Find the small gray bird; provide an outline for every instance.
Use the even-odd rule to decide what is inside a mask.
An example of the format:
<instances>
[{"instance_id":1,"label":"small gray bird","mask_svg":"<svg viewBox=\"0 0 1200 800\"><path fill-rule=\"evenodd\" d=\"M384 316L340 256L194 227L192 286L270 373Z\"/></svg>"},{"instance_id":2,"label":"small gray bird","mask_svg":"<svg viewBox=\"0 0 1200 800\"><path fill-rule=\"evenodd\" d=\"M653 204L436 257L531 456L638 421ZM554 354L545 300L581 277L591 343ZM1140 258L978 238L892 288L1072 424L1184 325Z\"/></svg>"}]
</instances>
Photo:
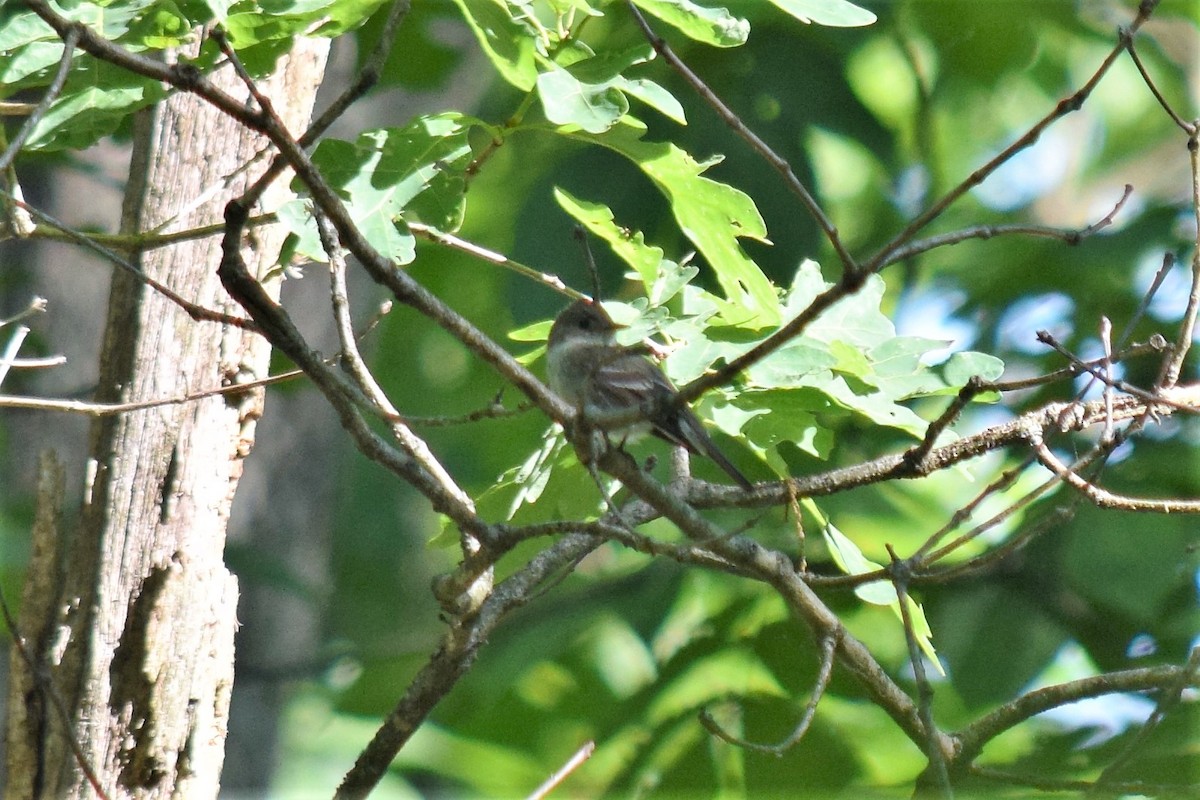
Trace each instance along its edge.
<instances>
[{"instance_id":1,"label":"small gray bird","mask_svg":"<svg viewBox=\"0 0 1200 800\"><path fill-rule=\"evenodd\" d=\"M547 345L547 370L550 387L563 398L577 407L588 407L603 411L618 411L636 408L659 409L657 417L622 431L639 435L647 430L668 441L711 459L742 488L751 490L752 484L717 448L694 413L685 406L669 404L678 391L660 368L635 350L618 344L614 335L620 328L597 303L580 299L562 311L553 323Z\"/></svg>"}]
</instances>

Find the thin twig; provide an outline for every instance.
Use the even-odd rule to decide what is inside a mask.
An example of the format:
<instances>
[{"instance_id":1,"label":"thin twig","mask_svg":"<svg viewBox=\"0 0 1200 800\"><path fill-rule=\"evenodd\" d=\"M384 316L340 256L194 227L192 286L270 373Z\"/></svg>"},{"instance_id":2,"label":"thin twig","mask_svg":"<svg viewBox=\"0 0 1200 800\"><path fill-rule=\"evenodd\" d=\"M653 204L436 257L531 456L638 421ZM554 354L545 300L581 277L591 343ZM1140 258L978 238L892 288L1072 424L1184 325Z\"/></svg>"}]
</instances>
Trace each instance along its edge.
<instances>
[{"instance_id":1,"label":"thin twig","mask_svg":"<svg viewBox=\"0 0 1200 800\"><path fill-rule=\"evenodd\" d=\"M1101 436L1101 442L1106 443L1111 441L1114 434L1112 415L1113 388L1112 384L1113 376L1112 347L1112 325L1108 317L1102 315L1100 326L1100 337L1103 349L1103 362L1100 368L1101 372L1108 378L1104 386L1103 396L1106 411L1105 424Z\"/></svg>"},{"instance_id":2,"label":"thin twig","mask_svg":"<svg viewBox=\"0 0 1200 800\"><path fill-rule=\"evenodd\" d=\"M1180 402L1168 399L1155 392L1145 390L1119 379L1115 379L1102 370L1103 360L1099 366L1090 362L1085 362L1066 348L1048 331L1042 330L1037 332L1037 340L1046 344L1069 360L1074 367L1093 376L1097 381L1140 399L1151 405L1161 404L1170 406L1176 410L1186 413L1200 413L1200 409L1186 402ZM1106 409L1111 413L1111 397L1106 402Z\"/></svg>"},{"instance_id":3,"label":"thin twig","mask_svg":"<svg viewBox=\"0 0 1200 800\"><path fill-rule=\"evenodd\" d=\"M99 418L151 408L188 403L212 396L238 394L256 388L275 384L303 376L303 371L297 369L259 379L190 393L178 396L123 403L102 403L22 396L0 395L0 408L9 408L72 413L94 418Z\"/></svg>"},{"instance_id":4,"label":"thin twig","mask_svg":"<svg viewBox=\"0 0 1200 800\"><path fill-rule=\"evenodd\" d=\"M551 775L528 796L527 800L542 800L556 788L580 766L588 760L594 752L596 745L594 741L590 740L583 744L569 759L566 763Z\"/></svg>"},{"instance_id":5,"label":"thin twig","mask_svg":"<svg viewBox=\"0 0 1200 800\"><path fill-rule=\"evenodd\" d=\"M112 250L96 242L91 236L78 232L65 223L37 208L18 200L1 188L0 194L18 205L43 222L54 227L63 233L72 241L99 255L112 264L135 277L138 281L157 292L176 305L196 321L205 321L228 325L251 331L257 330L253 322L245 318L231 315L205 308L184 298L165 285L152 278L139 268Z\"/></svg>"},{"instance_id":6,"label":"thin twig","mask_svg":"<svg viewBox=\"0 0 1200 800\"><path fill-rule=\"evenodd\" d=\"M275 113L270 99L264 95L258 87L256 82L245 68L236 52L230 44L224 30L219 25L209 29L209 38L213 40L232 66L236 74L258 105L261 112L265 115L271 115Z\"/></svg>"},{"instance_id":7,"label":"thin twig","mask_svg":"<svg viewBox=\"0 0 1200 800\"><path fill-rule=\"evenodd\" d=\"M1063 463L1038 437L1033 443L1039 461L1068 484L1083 494L1098 507L1134 512L1144 512L1168 514L1175 513L1200 514L1200 500L1158 499L1137 498L1116 494L1102 488L1083 478L1071 467Z\"/></svg>"},{"instance_id":8,"label":"thin twig","mask_svg":"<svg viewBox=\"0 0 1200 800\"><path fill-rule=\"evenodd\" d=\"M356 102L364 96L377 83L395 42L396 32L410 10L410 0L393 0L375 43L363 62L354 80L312 123L299 140L305 146L313 143Z\"/></svg>"},{"instance_id":9,"label":"thin twig","mask_svg":"<svg viewBox=\"0 0 1200 800\"><path fill-rule=\"evenodd\" d=\"M1125 35L1123 39L1127 51L1143 80L1154 96L1176 125L1189 136L1196 136L1197 128L1195 122L1190 123L1183 120L1173 109L1162 94L1148 72L1138 54L1134 45L1133 35Z\"/></svg>"},{"instance_id":10,"label":"thin twig","mask_svg":"<svg viewBox=\"0 0 1200 800\"><path fill-rule=\"evenodd\" d=\"M1117 342L1117 348L1123 348L1131 336L1136 326L1143 318L1148 311L1150 305L1175 263L1175 255L1169 252L1165 252L1161 264L1134 313L1126 324ZM1165 346L1165 339L1162 340Z\"/></svg>"},{"instance_id":11,"label":"thin twig","mask_svg":"<svg viewBox=\"0 0 1200 800\"><path fill-rule=\"evenodd\" d=\"M24 369L32 369L45 368L59 366L66 363L66 357L62 355L53 355L55 356L17 358L5 362L5 365L13 368Z\"/></svg>"},{"instance_id":12,"label":"thin twig","mask_svg":"<svg viewBox=\"0 0 1200 800\"><path fill-rule=\"evenodd\" d=\"M1058 792L1083 793L1097 788L1097 784L1093 781L1043 778L996 768L973 765L968 770L971 776L1012 787L1027 787L1048 792ZM1195 784L1172 784L1133 780L1108 783L1103 787L1105 792L1118 796L1173 798L1196 797Z\"/></svg>"},{"instance_id":13,"label":"thin twig","mask_svg":"<svg viewBox=\"0 0 1200 800\"><path fill-rule=\"evenodd\" d=\"M942 547L922 558L921 562L922 566L934 564L988 531L994 529L1055 488L1059 482L1056 478L1046 480L986 520L980 523ZM1017 467L1007 473L1015 479L1035 458L1029 453ZM981 501L987 497L987 491L980 493L977 499ZM989 490L1004 482L1003 478L987 488Z\"/></svg>"},{"instance_id":14,"label":"thin twig","mask_svg":"<svg viewBox=\"0 0 1200 800\"><path fill-rule=\"evenodd\" d=\"M188 242L210 237L219 237L225 228L222 222L177 231L161 232L161 226L157 226L154 230L145 230L129 233L88 232L87 236L97 243L118 250L136 250L140 252L167 247L183 242ZM71 242L76 241L72 236L54 228L39 227L28 236L32 239L41 240ZM248 220L248 227L257 227L265 225L277 224L278 220L274 213L258 214ZM32 210L25 201L18 199L13 202L21 209Z\"/></svg>"},{"instance_id":15,"label":"thin twig","mask_svg":"<svg viewBox=\"0 0 1200 800\"><path fill-rule=\"evenodd\" d=\"M1164 365L1156 385L1167 387L1174 386L1178 380L1194 337L1197 315L1200 310L1200 239L1192 252L1192 279L1187 304L1171 356ZM1200 132L1194 130L1188 139L1192 185L1192 201L1193 223L1200 232Z\"/></svg>"},{"instance_id":16,"label":"thin twig","mask_svg":"<svg viewBox=\"0 0 1200 800\"><path fill-rule=\"evenodd\" d=\"M723 729L707 709L703 709L699 715L699 720L706 730L729 744L749 750L779 757L800 742L811 726L818 706L828 689L836 654L837 640L833 635L823 637L821 642L818 674L808 702L803 713L791 733L777 744L756 743L736 736Z\"/></svg>"},{"instance_id":17,"label":"thin twig","mask_svg":"<svg viewBox=\"0 0 1200 800\"><path fill-rule=\"evenodd\" d=\"M24 309L9 317L0 321L0 328L26 320L40 313L44 313L48 306L48 301L45 297L34 296Z\"/></svg>"},{"instance_id":18,"label":"thin twig","mask_svg":"<svg viewBox=\"0 0 1200 800\"><path fill-rule=\"evenodd\" d=\"M443 232L422 223L414 221L405 221L410 231L432 242L458 250L478 258L503 267L523 277L541 284L573 299L581 299L585 296L569 287L556 275L540 271L514 260L503 254L466 240L456 235Z\"/></svg>"},{"instance_id":19,"label":"thin twig","mask_svg":"<svg viewBox=\"0 0 1200 800\"><path fill-rule=\"evenodd\" d=\"M1098 358L1086 361L1076 359L1067 366L1046 373L1025 378L985 383L981 387L984 392L993 392L1004 393L1020 391L1060 381L1077 377L1089 367L1099 367L1103 359ZM1133 344L1113 354L1112 363L1119 363L1138 356L1162 353L1168 346L1166 339L1160 334L1153 334L1146 342ZM1079 360L1079 367L1074 362Z\"/></svg>"},{"instance_id":20,"label":"thin twig","mask_svg":"<svg viewBox=\"0 0 1200 800\"><path fill-rule=\"evenodd\" d=\"M1025 224L982 225L913 241L892 251L880 265L879 269L940 247L950 246L973 239L985 240L1006 235L1023 235L1055 239L1072 246L1080 244L1083 240L1111 224L1132 193L1133 187L1127 184L1121 197L1110 212L1096 222L1082 229L1068 230L1045 226Z\"/></svg>"},{"instance_id":21,"label":"thin twig","mask_svg":"<svg viewBox=\"0 0 1200 800\"><path fill-rule=\"evenodd\" d=\"M535 407L532 403L522 402L511 408L505 407L500 400L502 395L498 394L487 406L468 413L455 416L402 416L403 421L410 425L426 427L446 427L472 423L487 419L503 419L526 413Z\"/></svg>"},{"instance_id":22,"label":"thin twig","mask_svg":"<svg viewBox=\"0 0 1200 800\"><path fill-rule=\"evenodd\" d=\"M1178 706L1186 689L1196 684L1200 675L1200 645L1192 648L1177 680L1168 685L1163 686L1153 711L1119 755L1107 765L1096 780L1095 785L1097 789L1108 789L1112 781L1112 776L1125 766L1147 742L1154 731L1161 723L1169 712Z\"/></svg>"},{"instance_id":23,"label":"thin twig","mask_svg":"<svg viewBox=\"0 0 1200 800\"><path fill-rule=\"evenodd\" d=\"M1185 674L1185 668L1169 665L1117 671L1070 681L1024 693L958 731L954 736L960 747L959 765L968 764L976 758L986 744L1004 732L1042 712L1088 698L1123 692L1155 691L1176 684ZM1194 674L1190 680L1192 685L1197 684Z\"/></svg>"},{"instance_id":24,"label":"thin twig","mask_svg":"<svg viewBox=\"0 0 1200 800\"><path fill-rule=\"evenodd\" d=\"M927 737L923 747L942 797L952 800L953 794L946 763L946 759L939 742L940 733L934 722L932 712L933 690L925 671L924 660L917 637L911 611L908 590L911 573L909 564L898 557L893 546L889 543L885 547L891 559L888 569L888 573L896 593L910 661L918 691L918 709Z\"/></svg>"},{"instance_id":25,"label":"thin twig","mask_svg":"<svg viewBox=\"0 0 1200 800\"><path fill-rule=\"evenodd\" d=\"M1061 530L1074 516L1077 506L1084 500L1080 494L1072 493L1067 501L1031 524L1027 525L1015 536L1007 540L1001 545L963 563L923 573L913 581L922 584L944 584L977 576L995 568L1005 560L1025 547L1032 541L1047 532Z\"/></svg>"},{"instance_id":26,"label":"thin twig","mask_svg":"<svg viewBox=\"0 0 1200 800\"><path fill-rule=\"evenodd\" d=\"M972 498L969 502L957 509L948 521L937 531L931 535L927 539L915 552L911 558L915 562L923 565L932 562L937 558L925 559L926 554L931 550L951 531L957 528L970 518L983 502L993 495L1004 491L1014 485L1024 470L1033 460L1033 456L1027 455L1024 461L1004 471L1000 476ZM979 533L995 525L990 519L987 523L977 526ZM956 541L956 547L970 540L969 537L960 537L962 541Z\"/></svg>"},{"instance_id":27,"label":"thin twig","mask_svg":"<svg viewBox=\"0 0 1200 800\"><path fill-rule=\"evenodd\" d=\"M359 391L369 399L374 409L388 421L393 440L408 459L422 472L420 483L426 485L436 484L442 494L451 496L459 510L459 519L472 518L472 525L460 526L464 557L469 557L477 553L481 545L471 532L478 525L473 501L436 457L426 443L408 427L367 366L358 348L351 319L347 293L345 252L338 244L333 226L323 212L317 210L316 217L318 232L330 263L331 283L331 299L343 360ZM491 588L491 578L489 572L473 584L471 603L479 603Z\"/></svg>"},{"instance_id":28,"label":"thin twig","mask_svg":"<svg viewBox=\"0 0 1200 800\"><path fill-rule=\"evenodd\" d=\"M1094 73L1079 90L1059 102L1054 109L1028 129L1024 134L917 216L863 265L862 269L869 273L875 272L891 261L892 253L910 241L914 235L938 217L951 205L972 188L980 184L1001 166L1009 161L1019 152L1033 145L1045 130L1062 117L1079 109L1122 52L1126 50L1126 36L1132 37L1151 15L1159 0L1150 0L1142 3L1134 20Z\"/></svg>"},{"instance_id":29,"label":"thin twig","mask_svg":"<svg viewBox=\"0 0 1200 800\"><path fill-rule=\"evenodd\" d=\"M974 375L963 386L944 412L928 426L921 442L905 453L905 458L919 469L922 461L926 458L941 436L959 417L968 404L983 391L984 382Z\"/></svg>"}]
</instances>

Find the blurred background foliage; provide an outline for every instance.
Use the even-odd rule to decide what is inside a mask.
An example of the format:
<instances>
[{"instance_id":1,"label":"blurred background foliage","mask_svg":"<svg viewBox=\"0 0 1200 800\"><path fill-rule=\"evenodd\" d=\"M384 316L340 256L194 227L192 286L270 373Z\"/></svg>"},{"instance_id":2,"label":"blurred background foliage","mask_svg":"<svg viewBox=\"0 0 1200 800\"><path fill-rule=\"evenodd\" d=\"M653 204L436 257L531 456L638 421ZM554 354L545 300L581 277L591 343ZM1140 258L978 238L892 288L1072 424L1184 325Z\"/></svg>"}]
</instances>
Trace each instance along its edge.
<instances>
[{"instance_id":1,"label":"blurred background foliage","mask_svg":"<svg viewBox=\"0 0 1200 800\"><path fill-rule=\"evenodd\" d=\"M729 730L756 741L777 742L791 731L808 698L816 673L816 647L806 632L766 588L608 545L506 623L404 753L377 797L525 796L588 739L597 753L560 788L560 796L906 797L925 760L889 719L837 670L813 727L800 745L781 759L744 752L714 739L695 720L705 706ZM1137 4L1128 0L860 0L879 20L866 28L807 26L758 1L725 4L751 23L748 44L730 50L707 47L659 29L688 64L813 188L855 255L865 257L1088 80ZM1186 144L1125 56L1119 60L1081 109L1056 123L1036 144L955 204L925 234L1015 222L1079 229L1105 216L1129 183L1135 188L1113 225L1076 246L1027 236L1001 236L935 250L885 270L884 309L902 333L949 340L951 350L975 349L1001 357L1008 377L1031 376L1063 365L1034 338L1039 328L1086 357L1099 355L1098 323L1104 315L1120 332L1133 317L1165 252L1188 264L1194 241ZM429 592L429 579L454 565L455 551L426 545L440 528L423 499L356 454L342 438L313 453L297 440L282 460L315 460L329 486L298 495L323 498L319 512L288 517L287 526L318 526L319 579L292 573L280 554L246 538L231 545L230 560L246 589L288 598L294 615L317 622L317 647L299 665L242 661L235 706L244 687L270 683L282 700L276 763L242 780L243 791L306 798L328 794L430 651L444 628ZM1200 630L1195 517L1134 515L1082 506L989 574L917 590L948 676L936 683L935 717L946 729L962 725L1031 686L1119 668L1182 661ZM630 163L602 149L527 129L505 142L471 184L461 236L561 277L577 289L591 290L571 229L574 221L555 202L553 188L612 208L617 222L643 231L676 262L688 253L665 200ZM501 125L519 108L524 94L499 79L466 31L455 3L415 0L386 70L384 84L359 110L363 126L456 108ZM672 141L698 159L724 159L707 174L751 194L766 222L771 244L746 244L747 251L777 284L786 285L806 257L836 272L836 258L817 228L777 177L658 60L640 67L682 101L688 125L639 109L651 139ZM486 406L503 387L499 379L448 336L401 307L386 316L369 346L376 373L407 415L458 415ZM821 508L872 558L883 561L885 542L910 551L1021 454L991 456L968 469L913 483L869 487L820 501ZM1120 697L1022 724L986 749L983 762L1031 775L1088 779L1117 752L1152 706L1145 698ZM410 271L423 283L499 341L508 331L553 316L565 302L518 276L448 248L420 242ZM1126 446L1107 472L1112 490L1142 496L1200 497L1200 426L1194 418L1172 418ZM473 496L540 445L546 421L538 414L420 430ZM1187 119L1199 106L1200 13L1192 0L1165 0L1137 40L1138 51L1164 95ZM1158 781L1195 781L1200 777L1195 703L1185 704L1123 773ZM827 593L826 599L891 672L913 688L902 631L889 611L864 605L850 591ZM908 443L896 433L853 420L839 421L828 461L798 452L793 465L800 473L853 464ZM1131 337L1142 342L1153 332L1172 338L1186 296L1186 267L1177 265ZM957 428L973 432L1051 399L1067 399L1073 387L1058 384L974 409ZM630 18L616 6L585 29L595 49L621 49L644 41ZM798 554L796 521L781 510L766 512L750 533ZM611 253L597 252L607 298L632 300L634 288ZM29 517L28 499L5 495L10 551ZM378 33L378 19L337 41L343 58L365 51ZM231 762L270 751L266 740L230 737ZM1045 518L1066 498L1059 492L1013 522L1012 530ZM272 485L243 502L296 502L296 486ZM816 536L805 539L805 555L817 571L837 572ZM1122 366L1126 380L1147 382L1150 362ZM312 390L295 384L279 390L268 407ZM268 512L247 514L255 526L285 525ZM926 400L914 410L931 420L943 407ZM269 473L271 460L256 453L248 469ZM281 531L311 543L313 531Z\"/></svg>"}]
</instances>

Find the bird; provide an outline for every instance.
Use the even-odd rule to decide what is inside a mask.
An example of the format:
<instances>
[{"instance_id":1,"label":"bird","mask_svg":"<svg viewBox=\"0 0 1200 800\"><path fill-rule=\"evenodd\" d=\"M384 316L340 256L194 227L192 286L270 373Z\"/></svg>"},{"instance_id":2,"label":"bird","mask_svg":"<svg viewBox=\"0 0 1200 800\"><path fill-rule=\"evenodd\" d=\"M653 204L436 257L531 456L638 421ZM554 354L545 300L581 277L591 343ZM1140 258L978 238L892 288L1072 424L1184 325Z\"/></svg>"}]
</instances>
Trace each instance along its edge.
<instances>
[{"instance_id":1,"label":"bird","mask_svg":"<svg viewBox=\"0 0 1200 800\"><path fill-rule=\"evenodd\" d=\"M616 324L598 302L581 299L566 307L554 320L547 342L547 374L551 390L578 408L589 408L604 412L643 409L654 416L621 430L627 437L649 432L692 453L708 457L743 489L750 490L754 486L718 449L694 413L685 405L674 400L679 392L660 367L636 349L619 345L615 333L624 326Z\"/></svg>"}]
</instances>

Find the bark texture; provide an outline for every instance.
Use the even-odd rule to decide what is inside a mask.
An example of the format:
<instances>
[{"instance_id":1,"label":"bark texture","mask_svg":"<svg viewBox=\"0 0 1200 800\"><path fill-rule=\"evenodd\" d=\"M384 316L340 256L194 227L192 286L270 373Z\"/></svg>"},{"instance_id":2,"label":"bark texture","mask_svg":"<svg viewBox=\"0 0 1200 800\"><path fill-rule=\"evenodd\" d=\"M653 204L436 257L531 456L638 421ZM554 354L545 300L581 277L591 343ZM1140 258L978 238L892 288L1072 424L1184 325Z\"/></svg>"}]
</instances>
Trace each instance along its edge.
<instances>
[{"instance_id":1,"label":"bark texture","mask_svg":"<svg viewBox=\"0 0 1200 800\"><path fill-rule=\"evenodd\" d=\"M92 428L84 506L76 535L47 534L41 545L55 552L36 560L29 576L21 628L53 683L32 679L18 657L13 666L26 676L13 682L27 723L10 738L8 797L95 797L70 744L72 735L109 798L212 798L218 791L232 684L238 586L222 560L231 505L264 398L257 389L104 418ZM270 352L264 340L237 328L197 321L126 273L114 273L96 399L114 403L175 396L265 376ZM264 169L265 158L244 169L266 143L189 95L180 94L138 119L123 220L124 232L183 230L221 220L224 205ZM129 254L145 273L204 307L238 313L216 279L220 237ZM298 40L296 49L260 87L293 131L301 131L308 120L326 59L326 40ZM246 260L263 274L278 253L279 235L267 227L247 244ZM60 692L71 719L72 732L51 709L47 691ZM236 96L248 94L227 67L214 80ZM264 203L270 211L284 198L285 177Z\"/></svg>"}]
</instances>

